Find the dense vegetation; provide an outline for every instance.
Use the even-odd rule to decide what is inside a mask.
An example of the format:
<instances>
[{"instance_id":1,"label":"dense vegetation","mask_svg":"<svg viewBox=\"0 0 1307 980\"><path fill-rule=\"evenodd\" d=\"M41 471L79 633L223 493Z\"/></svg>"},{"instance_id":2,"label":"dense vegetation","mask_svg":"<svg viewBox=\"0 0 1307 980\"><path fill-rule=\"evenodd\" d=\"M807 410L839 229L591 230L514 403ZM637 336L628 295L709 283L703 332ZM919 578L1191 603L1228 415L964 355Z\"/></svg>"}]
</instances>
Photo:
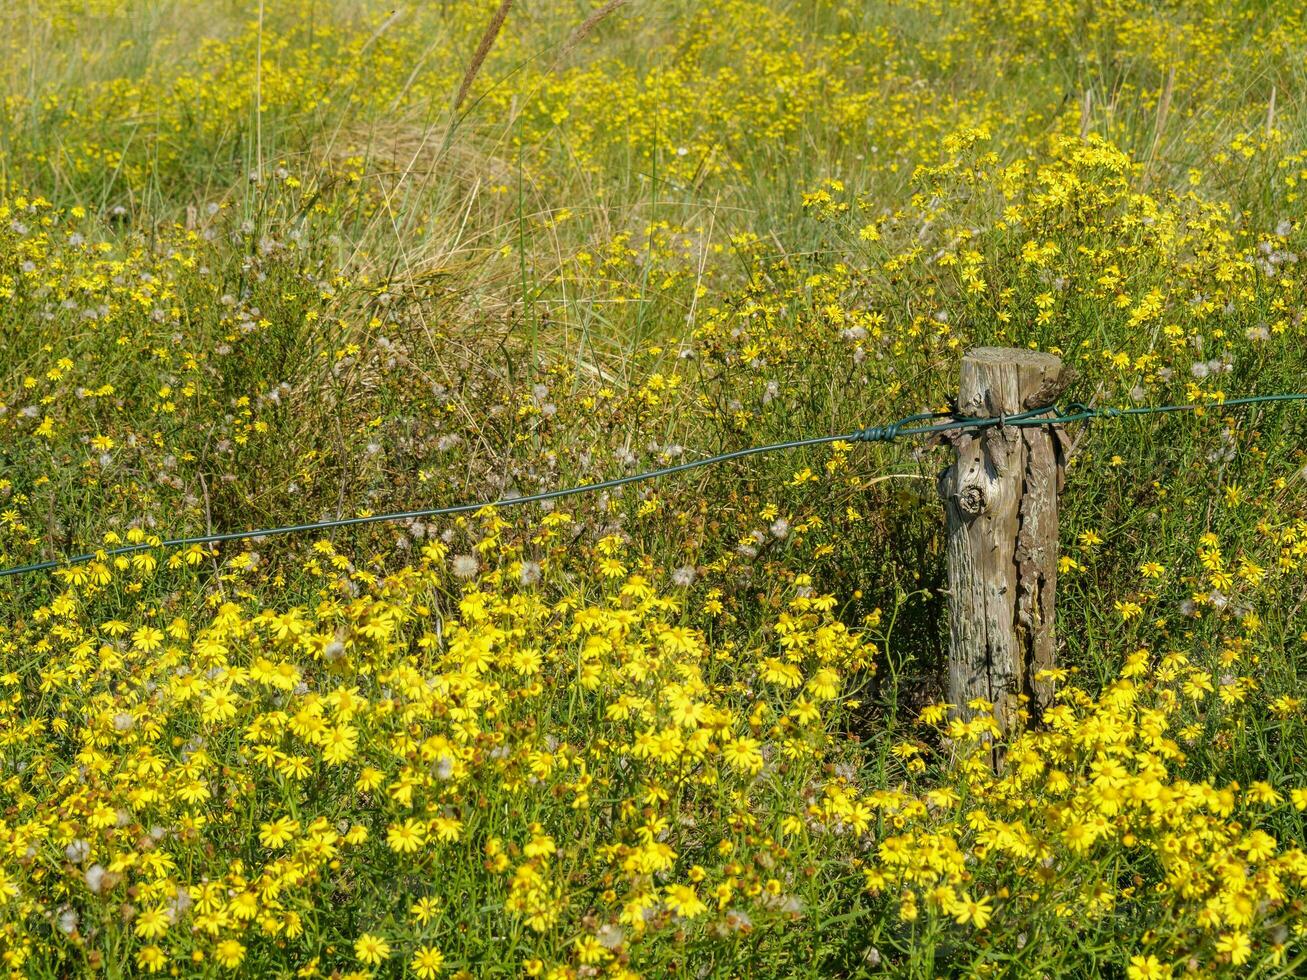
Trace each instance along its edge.
<instances>
[{"instance_id":1,"label":"dense vegetation","mask_svg":"<svg viewBox=\"0 0 1307 980\"><path fill-rule=\"evenodd\" d=\"M533 493L781 439L837 433L948 405L963 350L982 342L1052 350L1076 368L1075 398L1109 406L1193 401L1203 411L1079 426L1063 506L1058 707L1008 743L1001 773L989 768L987 705L944 706L941 450L909 441L774 454L558 504L118 556L0 581L0 960L13 976L638 976L1292 976L1307 962L1303 671L1307 668L1307 413L1291 404L1223 411L1234 394L1306 391L1304 9L1267 0L712 0L441 0L21 0L0 7L0 567L142 542Z\"/></svg>"}]
</instances>

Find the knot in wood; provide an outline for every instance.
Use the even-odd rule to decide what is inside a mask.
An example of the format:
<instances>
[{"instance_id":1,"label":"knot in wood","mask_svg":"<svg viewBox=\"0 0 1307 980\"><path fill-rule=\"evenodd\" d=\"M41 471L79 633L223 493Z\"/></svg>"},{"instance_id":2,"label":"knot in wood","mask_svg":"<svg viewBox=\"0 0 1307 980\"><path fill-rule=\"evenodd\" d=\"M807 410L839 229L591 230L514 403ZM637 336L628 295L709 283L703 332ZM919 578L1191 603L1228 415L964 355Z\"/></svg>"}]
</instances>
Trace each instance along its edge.
<instances>
[{"instance_id":1,"label":"knot in wood","mask_svg":"<svg viewBox=\"0 0 1307 980\"><path fill-rule=\"evenodd\" d=\"M973 517L979 515L984 509L987 502L985 489L977 484L969 484L961 488L957 496L957 506L962 514Z\"/></svg>"}]
</instances>

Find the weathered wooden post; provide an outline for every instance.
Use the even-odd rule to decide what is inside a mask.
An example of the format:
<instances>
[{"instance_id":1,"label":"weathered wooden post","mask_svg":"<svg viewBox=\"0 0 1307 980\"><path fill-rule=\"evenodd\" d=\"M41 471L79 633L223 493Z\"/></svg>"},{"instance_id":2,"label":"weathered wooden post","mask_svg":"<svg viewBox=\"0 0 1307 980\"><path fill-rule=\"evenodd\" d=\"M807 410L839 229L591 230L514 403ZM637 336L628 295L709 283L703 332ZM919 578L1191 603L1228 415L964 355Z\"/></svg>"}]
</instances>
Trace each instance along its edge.
<instances>
[{"instance_id":1,"label":"weathered wooden post","mask_svg":"<svg viewBox=\"0 0 1307 980\"><path fill-rule=\"evenodd\" d=\"M1005 733L1011 730L1024 693L1036 714L1048 705L1052 685L1034 680L1035 673L1055 664L1054 601L1058 552L1057 495L1063 485L1064 447L1061 429L1051 426L1006 426L948 431L945 438L956 449L956 462L940 476L939 490L947 512L948 578L950 593L949 699L965 717L968 702L980 696L995 704L995 719ZM957 412L972 417L1010 416L1051 403L1067 387L1071 374L1057 356L1028 350L984 347L967 352L962 362Z\"/></svg>"}]
</instances>

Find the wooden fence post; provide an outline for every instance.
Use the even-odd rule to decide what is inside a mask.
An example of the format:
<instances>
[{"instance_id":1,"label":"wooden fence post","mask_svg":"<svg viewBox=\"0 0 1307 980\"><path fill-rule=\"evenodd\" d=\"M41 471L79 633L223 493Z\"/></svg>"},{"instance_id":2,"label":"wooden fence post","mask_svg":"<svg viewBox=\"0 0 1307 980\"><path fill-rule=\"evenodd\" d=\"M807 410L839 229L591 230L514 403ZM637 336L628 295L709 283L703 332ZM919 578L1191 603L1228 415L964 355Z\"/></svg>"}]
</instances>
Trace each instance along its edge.
<instances>
[{"instance_id":1,"label":"wooden fence post","mask_svg":"<svg viewBox=\"0 0 1307 980\"><path fill-rule=\"evenodd\" d=\"M956 462L940 477L939 490L947 512L948 583L950 592L949 699L965 718L968 702L980 696L994 704L995 717L1004 734L1011 730L1024 694L1036 715L1050 703L1051 683L1034 681L1035 672L1055 664L1054 601L1058 552L1057 495L1063 484L1064 447L1061 429L1051 425L950 431L945 438L956 449ZM963 359L957 409L961 415L979 417L1012 415L1053 402L1066 387L1072 375L1056 356L1029 350L985 347L971 350Z\"/></svg>"}]
</instances>

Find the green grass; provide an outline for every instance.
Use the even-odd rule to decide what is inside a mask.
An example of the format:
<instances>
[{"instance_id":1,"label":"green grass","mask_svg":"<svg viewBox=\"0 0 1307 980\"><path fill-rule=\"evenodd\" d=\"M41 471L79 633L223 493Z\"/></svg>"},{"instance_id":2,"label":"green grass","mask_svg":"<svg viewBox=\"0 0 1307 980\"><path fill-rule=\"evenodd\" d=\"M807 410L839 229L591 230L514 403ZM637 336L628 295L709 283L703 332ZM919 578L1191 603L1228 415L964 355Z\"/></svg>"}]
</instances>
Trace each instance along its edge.
<instances>
[{"instance_id":1,"label":"green grass","mask_svg":"<svg viewBox=\"0 0 1307 980\"><path fill-rule=\"evenodd\" d=\"M840 432L947 405L966 348L993 343L1056 351L1079 372L1072 396L1112 406L1307 390L1302 318L1303 14L1286 4L629 2L565 51L591 4L516 4L459 115L449 107L494 3L174 2L32 1L0 14L0 565L94 550L108 534L196 535L533 493L763 443ZM466 845L405 860L384 845L397 810L324 764L307 781L251 775L243 728L276 700L252 698L228 726L176 705L159 740L178 767L192 737L216 746L212 828L176 845L194 879L265 861L257 825L290 811L368 826L371 840L306 886L304 941L250 939L246 968L286 976L316 957L323 973L356 968L352 944L362 931L392 936L397 976L419 940L406 905L437 894L447 909L434 931L453 971L585 970L573 942L617 920L595 853L638 838L627 805L670 820L681 858L657 884L727 878L726 837L803 909L750 896L750 931L711 913L663 921L622 949L646 975L1123 974L1135 954L1237 975L1220 936L1249 932L1258 976L1289 975L1302 951L1300 890L1254 922L1206 924L1146 893L1168 870L1124 845L1085 857L1037 902L1005 897L984 934L924 897L920 920L900 919L899 884L869 894L863 874L898 827L882 812L867 837L785 829L843 775L863 794L956 786L996 813L1026 792L1032 830L1055 796L974 782L960 736L920 729L916 714L943 695L946 597L938 448L860 445L828 472L824 450L762 457L566 505L574 524L542 539L540 510L504 512L507 527L447 522L451 557L483 546L481 590L509 604L522 561L543 563L542 602L608 609L632 604L598 573L606 538L620 537L629 568L680 604L650 612L649 639L679 625L703 638L704 697L777 751L790 729L745 723L760 702L786 707L757 676L796 593L834 594L832 617L877 649L841 675L845 695L802 731L812 753L717 789L649 764L664 801L599 750L587 763L606 781L592 812L570 810L576 775L515 784L476 741L466 798L431 790L431 814L460 807ZM1304 689L1307 414L1291 404L1228 412L1079 426L1062 506L1059 657L1090 696L1112 691L1131 654L1147 650L1150 698L1171 683L1160 664L1176 651L1218 682L1249 678L1248 690L1176 708L1186 757L1169 761L1174 779L1295 788L1307 743L1299 699ZM0 868L24 888L0 920L31 976L143 969L127 898L89 902L40 793L71 793L80 752L128 753L95 733L96 710L147 704L156 657L128 649L130 666L59 674L77 644L114 619L136 626L186 617L197 634L230 601L248 630L232 642L233 666L275 652L300 668L312 693L342 680L320 655L342 616L330 602L393 602L404 625L347 668L372 704L386 702L388 666L455 673L445 642L417 645L474 588L445 571L396 587L429 536L413 526L371 526L326 534L342 563L334 569L311 537L259 541L253 572L228 548L181 568L123 569L102 587L41 575L0 581L0 652L17 698L4 715L3 810L45 827L39 877L12 836ZM517 646L545 647L548 696L513 704L481 733L525 753L626 739L604 712L619 690L589 689L567 619L503 606ZM488 870L487 838L524 846L537 820L560 841L560 922L538 932L508 909L507 873ZM216 935L174 926L161 941L180 972L216 973ZM976 857L966 888L992 895L1025 887L1021 860ZM1238 819L1302 848L1304 822L1288 799ZM303 608L319 647L282 648L258 617ZM98 924L73 941L51 924L66 905ZM1119 903L1106 911L1081 892L1105 880ZM921 773L893 750L909 742L930 762ZM668 585L683 568L697 570L692 590ZM376 721L375 745L400 736ZM660 683L685 683L679 660Z\"/></svg>"}]
</instances>

